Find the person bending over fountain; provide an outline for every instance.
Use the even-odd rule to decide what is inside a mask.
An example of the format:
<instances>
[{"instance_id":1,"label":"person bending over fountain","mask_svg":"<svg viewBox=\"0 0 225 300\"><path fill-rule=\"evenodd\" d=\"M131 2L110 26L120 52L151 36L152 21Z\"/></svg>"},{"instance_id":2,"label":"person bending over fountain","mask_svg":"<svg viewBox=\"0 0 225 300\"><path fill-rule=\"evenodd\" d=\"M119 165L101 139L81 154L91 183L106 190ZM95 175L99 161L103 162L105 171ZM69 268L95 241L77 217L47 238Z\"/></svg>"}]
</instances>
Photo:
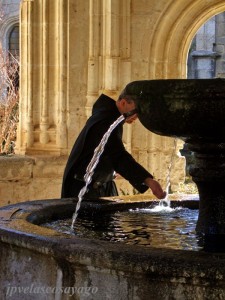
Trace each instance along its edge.
<instances>
[{"instance_id":1,"label":"person bending over fountain","mask_svg":"<svg viewBox=\"0 0 225 300\"><path fill-rule=\"evenodd\" d=\"M99 144L103 136L113 122L117 120L122 115L127 116L124 121L119 124L112 132L106 144L103 152L100 158L93 175L92 180L84 197L89 199L102 197L117 196L118 192L114 180L116 172L129 181L131 185L141 193L145 192L150 188L155 196L160 199L165 198L166 193L162 188L158 181L154 180L152 175L143 167L126 151L122 141L123 125L125 122L131 124L137 119L137 112L129 116L125 114L135 109L135 101L139 96L126 94L126 87L120 95L117 101L103 94L97 100L93 105L92 114L75 142L69 157L65 168L62 185L61 198L77 197L80 191L85 185L84 177L87 167L93 156L94 151Z\"/></svg>"}]
</instances>

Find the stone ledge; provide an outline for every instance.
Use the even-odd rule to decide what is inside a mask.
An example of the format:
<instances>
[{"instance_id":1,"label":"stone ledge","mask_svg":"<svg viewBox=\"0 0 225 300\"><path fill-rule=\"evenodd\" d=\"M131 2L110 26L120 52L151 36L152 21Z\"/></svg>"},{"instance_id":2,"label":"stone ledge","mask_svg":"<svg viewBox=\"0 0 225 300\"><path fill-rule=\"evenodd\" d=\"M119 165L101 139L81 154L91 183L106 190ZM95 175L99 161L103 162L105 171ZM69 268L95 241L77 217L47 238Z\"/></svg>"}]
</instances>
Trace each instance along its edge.
<instances>
[{"instance_id":1,"label":"stone ledge","mask_svg":"<svg viewBox=\"0 0 225 300\"><path fill-rule=\"evenodd\" d=\"M66 163L66 157L62 156L63 157L47 156L37 156L33 157L29 156L11 155L0 156L0 182L9 181L18 181L30 179L35 177L38 178L62 178L63 171Z\"/></svg>"},{"instance_id":2,"label":"stone ledge","mask_svg":"<svg viewBox=\"0 0 225 300\"><path fill-rule=\"evenodd\" d=\"M60 197L63 172L66 164L67 158L66 156L62 156L58 157L54 156L33 156L11 155L0 156L0 206L12 203L16 203L29 200L56 198Z\"/></svg>"},{"instance_id":3,"label":"stone ledge","mask_svg":"<svg viewBox=\"0 0 225 300\"><path fill-rule=\"evenodd\" d=\"M29 157L24 156L12 155L3 155L5 156L0 156L0 181L17 181L23 179L27 179L32 178L33 166L35 162L35 160Z\"/></svg>"}]
</instances>

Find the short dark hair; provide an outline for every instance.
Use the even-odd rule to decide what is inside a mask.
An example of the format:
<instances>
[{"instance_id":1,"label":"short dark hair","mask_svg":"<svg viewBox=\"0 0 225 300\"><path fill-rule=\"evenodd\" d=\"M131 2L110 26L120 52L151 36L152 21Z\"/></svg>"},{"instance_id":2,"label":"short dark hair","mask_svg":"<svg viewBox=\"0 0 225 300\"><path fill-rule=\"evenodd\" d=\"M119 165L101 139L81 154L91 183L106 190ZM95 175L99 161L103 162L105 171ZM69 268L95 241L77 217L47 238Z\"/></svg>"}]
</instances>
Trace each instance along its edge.
<instances>
[{"instance_id":1,"label":"short dark hair","mask_svg":"<svg viewBox=\"0 0 225 300\"><path fill-rule=\"evenodd\" d=\"M124 89L120 94L118 98L118 101L122 100L120 99L125 99L128 103L135 102L137 99L138 98L137 95L133 95L127 94L126 89Z\"/></svg>"}]
</instances>

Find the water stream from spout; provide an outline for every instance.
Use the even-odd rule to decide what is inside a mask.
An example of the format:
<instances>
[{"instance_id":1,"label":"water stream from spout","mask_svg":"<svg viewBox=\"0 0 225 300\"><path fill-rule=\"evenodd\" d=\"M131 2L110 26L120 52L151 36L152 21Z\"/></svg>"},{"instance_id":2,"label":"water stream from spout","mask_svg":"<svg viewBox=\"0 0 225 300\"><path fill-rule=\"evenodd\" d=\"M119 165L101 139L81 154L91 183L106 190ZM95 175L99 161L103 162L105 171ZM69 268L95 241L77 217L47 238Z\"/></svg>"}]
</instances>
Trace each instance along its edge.
<instances>
[{"instance_id":1,"label":"water stream from spout","mask_svg":"<svg viewBox=\"0 0 225 300\"><path fill-rule=\"evenodd\" d=\"M109 128L105 134L103 136L98 146L95 148L93 157L87 167L85 176L84 177L85 184L83 188L80 191L78 197L78 201L76 207L75 213L73 214L72 221L71 229L73 230L74 229L74 225L76 221L81 204L83 198L88 189L88 185L91 183L93 174L96 167L99 161L101 155L104 150L106 144L113 130L125 119L125 115L121 115Z\"/></svg>"},{"instance_id":2,"label":"water stream from spout","mask_svg":"<svg viewBox=\"0 0 225 300\"><path fill-rule=\"evenodd\" d=\"M177 148L177 140L175 137L174 141L173 150L171 156L170 162L168 168L168 172L166 180L166 197L164 199L160 200L159 205L161 207L170 207L170 200L168 199L170 183L171 175L171 171L174 164L175 156Z\"/></svg>"}]
</instances>

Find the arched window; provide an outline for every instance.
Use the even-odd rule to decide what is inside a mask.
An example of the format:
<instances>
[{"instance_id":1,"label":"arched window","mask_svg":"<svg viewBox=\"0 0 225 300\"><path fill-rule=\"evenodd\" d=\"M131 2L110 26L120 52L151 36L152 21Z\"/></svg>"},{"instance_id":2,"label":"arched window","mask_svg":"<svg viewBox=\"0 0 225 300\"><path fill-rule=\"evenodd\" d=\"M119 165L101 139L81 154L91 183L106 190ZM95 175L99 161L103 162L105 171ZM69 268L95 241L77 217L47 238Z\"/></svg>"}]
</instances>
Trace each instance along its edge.
<instances>
[{"instance_id":1,"label":"arched window","mask_svg":"<svg viewBox=\"0 0 225 300\"><path fill-rule=\"evenodd\" d=\"M18 57L19 55L19 25L15 25L12 29L9 35L9 44L8 42L9 47L9 51L14 57Z\"/></svg>"},{"instance_id":2,"label":"arched window","mask_svg":"<svg viewBox=\"0 0 225 300\"><path fill-rule=\"evenodd\" d=\"M8 73L11 80L13 84L14 88L18 89L19 87L19 25L14 25L9 34L8 46L9 58L9 68Z\"/></svg>"}]
</instances>

